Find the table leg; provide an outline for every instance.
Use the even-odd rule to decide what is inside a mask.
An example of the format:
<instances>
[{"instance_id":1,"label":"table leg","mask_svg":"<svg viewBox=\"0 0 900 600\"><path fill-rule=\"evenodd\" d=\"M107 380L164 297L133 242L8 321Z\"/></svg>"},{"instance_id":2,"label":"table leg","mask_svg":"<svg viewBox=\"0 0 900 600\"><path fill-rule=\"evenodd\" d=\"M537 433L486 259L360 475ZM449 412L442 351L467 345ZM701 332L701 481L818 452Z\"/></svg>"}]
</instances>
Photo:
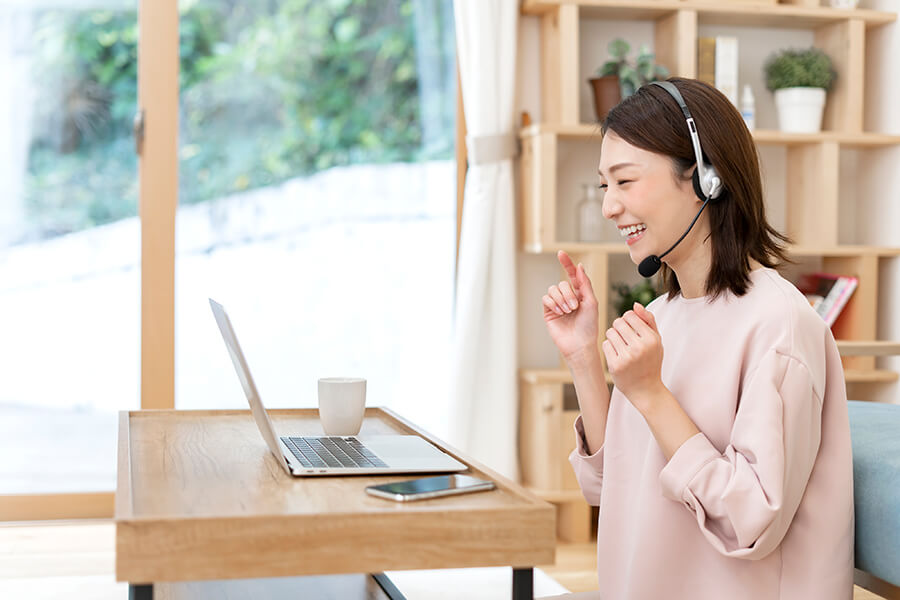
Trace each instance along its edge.
<instances>
[{"instance_id":1,"label":"table leg","mask_svg":"<svg viewBox=\"0 0 900 600\"><path fill-rule=\"evenodd\" d=\"M533 600L534 596L533 589L533 568L513 568L513 575L512 596L513 600Z\"/></svg>"},{"instance_id":2,"label":"table leg","mask_svg":"<svg viewBox=\"0 0 900 600\"><path fill-rule=\"evenodd\" d=\"M383 590L390 600L406 600L405 596L401 593L389 578L383 573L376 574L372 574L373 578Z\"/></svg>"},{"instance_id":3,"label":"table leg","mask_svg":"<svg viewBox=\"0 0 900 600\"><path fill-rule=\"evenodd\" d=\"M129 600L153 600L153 584L129 584Z\"/></svg>"}]
</instances>

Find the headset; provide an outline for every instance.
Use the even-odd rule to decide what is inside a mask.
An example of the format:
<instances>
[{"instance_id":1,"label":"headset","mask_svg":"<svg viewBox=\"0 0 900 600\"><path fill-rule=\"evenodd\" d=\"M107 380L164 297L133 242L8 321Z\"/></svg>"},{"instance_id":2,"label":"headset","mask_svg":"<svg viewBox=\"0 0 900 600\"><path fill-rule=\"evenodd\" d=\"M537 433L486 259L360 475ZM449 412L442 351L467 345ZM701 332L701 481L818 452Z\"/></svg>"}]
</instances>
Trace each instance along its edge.
<instances>
[{"instance_id":1,"label":"headset","mask_svg":"<svg viewBox=\"0 0 900 600\"><path fill-rule=\"evenodd\" d=\"M704 203L688 228L676 242L665 252L661 255L650 255L639 264L638 271L643 277L648 278L656 274L661 266L661 259L671 252L688 234L709 202L720 198L724 189L721 178L713 165L703 161L701 144L694 120L682 96L676 86L668 81L656 81L649 84L659 86L672 96L679 106L686 120L696 160L696 168L692 177L693 187L696 194Z\"/></svg>"}]
</instances>

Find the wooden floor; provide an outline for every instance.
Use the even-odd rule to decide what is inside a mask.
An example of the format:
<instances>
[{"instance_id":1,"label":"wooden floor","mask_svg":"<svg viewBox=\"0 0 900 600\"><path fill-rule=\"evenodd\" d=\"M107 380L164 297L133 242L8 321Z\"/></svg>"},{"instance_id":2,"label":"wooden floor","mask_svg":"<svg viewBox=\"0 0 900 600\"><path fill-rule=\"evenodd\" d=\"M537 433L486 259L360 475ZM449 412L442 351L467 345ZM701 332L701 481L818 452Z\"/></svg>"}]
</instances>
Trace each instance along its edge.
<instances>
[{"instance_id":1,"label":"wooden floor","mask_svg":"<svg viewBox=\"0 0 900 600\"><path fill-rule=\"evenodd\" d=\"M83 521L79 522L36 524L0 524L0 598L27 598L31 600L41 600L55 598L103 600L122 600L127 598L127 585L114 582L114 525L108 521ZM589 591L597 588L596 547L593 543L583 544L560 544L557 549L556 564L540 567L570 591ZM881 597L856 587L853 600L877 600Z\"/></svg>"}]
</instances>

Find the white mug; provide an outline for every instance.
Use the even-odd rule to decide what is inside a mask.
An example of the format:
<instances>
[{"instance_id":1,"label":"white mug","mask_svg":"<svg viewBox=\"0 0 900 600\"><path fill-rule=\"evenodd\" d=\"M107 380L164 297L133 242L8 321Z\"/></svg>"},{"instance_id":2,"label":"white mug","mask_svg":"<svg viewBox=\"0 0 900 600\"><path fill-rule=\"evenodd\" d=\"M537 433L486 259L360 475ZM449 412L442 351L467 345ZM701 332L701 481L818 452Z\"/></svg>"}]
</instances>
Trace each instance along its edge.
<instances>
[{"instance_id":1,"label":"white mug","mask_svg":"<svg viewBox=\"0 0 900 600\"><path fill-rule=\"evenodd\" d=\"M342 377L320 378L318 382L318 401L320 422L326 435L333 436L353 436L358 434L361 428L365 413L366 379L362 378Z\"/></svg>"}]
</instances>

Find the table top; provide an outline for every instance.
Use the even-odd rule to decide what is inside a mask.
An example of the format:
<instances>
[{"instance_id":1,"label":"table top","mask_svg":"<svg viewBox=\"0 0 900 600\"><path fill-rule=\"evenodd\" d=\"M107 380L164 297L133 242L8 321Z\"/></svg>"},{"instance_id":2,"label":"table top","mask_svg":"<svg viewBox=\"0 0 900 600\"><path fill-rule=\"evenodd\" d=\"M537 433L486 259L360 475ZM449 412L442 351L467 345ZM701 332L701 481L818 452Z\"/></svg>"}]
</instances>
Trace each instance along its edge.
<instances>
[{"instance_id":1,"label":"table top","mask_svg":"<svg viewBox=\"0 0 900 600\"><path fill-rule=\"evenodd\" d=\"M420 435L470 467L467 474L495 481L496 490L402 504L369 496L364 490L367 485L424 476L398 475L295 478L287 474L270 453L248 410L184 411L123 411L120 415L118 481L116 496L116 575L118 581L149 582L371 572L389 570L511 565L523 567L554 562L555 509L518 485L479 464L384 408L368 408L360 437L383 434ZM278 435L322 435L316 409L268 410Z\"/></svg>"}]
</instances>

